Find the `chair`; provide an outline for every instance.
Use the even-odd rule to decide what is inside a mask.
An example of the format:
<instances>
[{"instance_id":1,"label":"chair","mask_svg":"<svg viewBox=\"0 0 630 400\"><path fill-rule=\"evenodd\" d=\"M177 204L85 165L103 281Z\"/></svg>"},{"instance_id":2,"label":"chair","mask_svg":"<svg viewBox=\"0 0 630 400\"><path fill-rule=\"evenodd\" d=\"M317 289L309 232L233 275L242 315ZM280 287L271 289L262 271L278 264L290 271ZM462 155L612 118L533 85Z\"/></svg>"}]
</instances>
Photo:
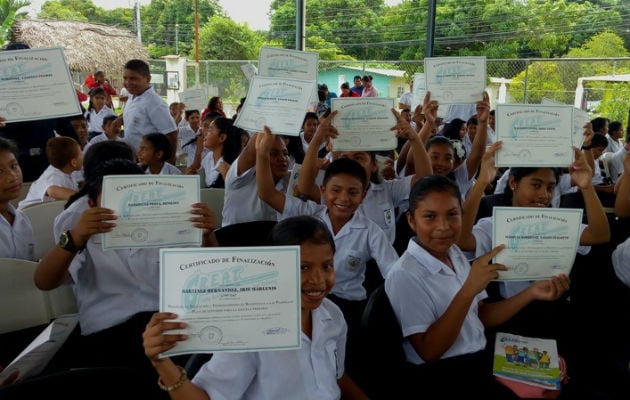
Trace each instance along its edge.
<instances>
[{"instance_id":1,"label":"chair","mask_svg":"<svg viewBox=\"0 0 630 400\"><path fill-rule=\"evenodd\" d=\"M482 218L487 217L491 217L493 214L493 208L496 206L509 206L508 202L507 202L503 193L499 193L495 194L487 195L482 197L480 203L477 213L475 222Z\"/></svg>"},{"instance_id":2,"label":"chair","mask_svg":"<svg viewBox=\"0 0 630 400\"><path fill-rule=\"evenodd\" d=\"M226 247L249 246L263 246L268 244L268 235L277 223L277 221L251 221L229 225L216 229L214 233L220 246Z\"/></svg>"},{"instance_id":3,"label":"chair","mask_svg":"<svg viewBox=\"0 0 630 400\"><path fill-rule=\"evenodd\" d=\"M34 254L36 259L38 260L44 257L50 249L54 247L56 243L56 239L53 233L53 226L55 217L63 210L66 201L62 200L46 202L36 204L26 207L22 210L32 223L35 242Z\"/></svg>"},{"instance_id":4,"label":"chair","mask_svg":"<svg viewBox=\"0 0 630 400\"><path fill-rule=\"evenodd\" d=\"M50 301L47 292L38 289L35 285L33 275L38 264L34 261L6 258L0 258L0 334L24 329L49 323L51 319L51 310Z\"/></svg>"},{"instance_id":5,"label":"chair","mask_svg":"<svg viewBox=\"0 0 630 400\"><path fill-rule=\"evenodd\" d=\"M49 298L51 317L52 320L62 315L78 313L78 307L72 286L67 285L63 285L47 292Z\"/></svg>"},{"instance_id":6,"label":"chair","mask_svg":"<svg viewBox=\"0 0 630 400\"><path fill-rule=\"evenodd\" d=\"M221 188L202 188L200 191L200 196L201 202L206 203L211 210L215 213L216 219L216 226L221 226L222 220L222 214L224 199L224 194L225 190ZM206 184L202 176L202 185Z\"/></svg>"},{"instance_id":7,"label":"chair","mask_svg":"<svg viewBox=\"0 0 630 400\"><path fill-rule=\"evenodd\" d=\"M10 201L10 202L14 207L18 207L19 202L24 199L25 199L31 186L32 182L23 182L21 187L20 194L16 199Z\"/></svg>"},{"instance_id":8,"label":"chair","mask_svg":"<svg viewBox=\"0 0 630 400\"><path fill-rule=\"evenodd\" d=\"M585 204L583 196L581 192L577 191L578 192L568 193L562 195L561 194L559 208L578 208L585 210ZM615 194L606 192L596 191L597 195L606 213L610 218L614 216L614 212ZM587 216L585 211L583 215L583 222L587 224Z\"/></svg>"},{"instance_id":9,"label":"chair","mask_svg":"<svg viewBox=\"0 0 630 400\"><path fill-rule=\"evenodd\" d=\"M353 377L370 398L381 399L407 398L414 391L410 388L411 382L411 364L407 362L402 346L403 338L400 326L389 301L383 283L369 295L369 297L361 321L359 347L355 368L359 374ZM415 390L420 390L417 386Z\"/></svg>"}]
</instances>

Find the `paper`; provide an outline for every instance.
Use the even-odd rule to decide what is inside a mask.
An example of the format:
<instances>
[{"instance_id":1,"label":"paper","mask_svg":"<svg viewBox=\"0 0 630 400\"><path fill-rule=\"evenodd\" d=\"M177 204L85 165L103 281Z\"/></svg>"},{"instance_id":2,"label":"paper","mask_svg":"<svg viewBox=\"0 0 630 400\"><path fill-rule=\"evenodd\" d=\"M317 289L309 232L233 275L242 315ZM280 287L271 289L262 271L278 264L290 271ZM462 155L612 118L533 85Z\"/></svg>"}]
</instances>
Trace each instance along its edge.
<instances>
[{"instance_id":1,"label":"paper","mask_svg":"<svg viewBox=\"0 0 630 400\"><path fill-rule=\"evenodd\" d=\"M316 81L310 81L281 78L273 78L261 76L254 76L251 81L246 99L234 125L252 132L262 132L266 124L274 134L298 136L300 131L303 118L309 105L310 100L316 90Z\"/></svg>"},{"instance_id":2,"label":"paper","mask_svg":"<svg viewBox=\"0 0 630 400\"><path fill-rule=\"evenodd\" d=\"M299 246L277 246L273 247L242 247L191 249L160 249L160 311L177 313L180 320L190 325L184 331L189 337L161 356L210 352L231 351L235 352L290 349L300 348L301 342L301 330L300 253Z\"/></svg>"},{"instance_id":3,"label":"paper","mask_svg":"<svg viewBox=\"0 0 630 400\"><path fill-rule=\"evenodd\" d=\"M424 73L414 73L413 84L412 97L411 112L413 113L418 105L422 106L424 102L424 98L426 94L426 82Z\"/></svg>"},{"instance_id":4,"label":"paper","mask_svg":"<svg viewBox=\"0 0 630 400\"><path fill-rule=\"evenodd\" d=\"M187 110L197 110L200 112L207 107L208 100L208 96L205 89L201 88L197 88L195 89L191 89L177 93L181 102L185 104Z\"/></svg>"},{"instance_id":5,"label":"paper","mask_svg":"<svg viewBox=\"0 0 630 400\"><path fill-rule=\"evenodd\" d=\"M590 117L588 112L578 108L573 107L573 129L572 142L574 147L581 148L584 138L584 126L590 121ZM560 105L567 106L567 105L556 101L545 98L543 98L541 102L542 105Z\"/></svg>"},{"instance_id":6,"label":"paper","mask_svg":"<svg viewBox=\"0 0 630 400\"><path fill-rule=\"evenodd\" d=\"M262 46L259 54L258 73L261 76L280 78L286 78L317 81L318 77L318 69L319 53Z\"/></svg>"},{"instance_id":7,"label":"paper","mask_svg":"<svg viewBox=\"0 0 630 400\"><path fill-rule=\"evenodd\" d=\"M104 177L101 199L102 207L114 210L117 217L116 226L111 232L103 234L103 249L135 248L194 245L198 247L201 243L202 230L194 227L190 221L192 204L200 203L200 184L198 175L110 175Z\"/></svg>"},{"instance_id":8,"label":"paper","mask_svg":"<svg viewBox=\"0 0 630 400\"><path fill-rule=\"evenodd\" d=\"M240 66L241 70L248 81L251 81L252 77L258 74L258 70L256 66L250 63L248 63Z\"/></svg>"},{"instance_id":9,"label":"paper","mask_svg":"<svg viewBox=\"0 0 630 400\"><path fill-rule=\"evenodd\" d=\"M441 104L473 104L482 99L486 83L486 57L432 57L424 59L426 86L426 90L431 92L431 96L432 100L436 100Z\"/></svg>"},{"instance_id":10,"label":"paper","mask_svg":"<svg viewBox=\"0 0 630 400\"><path fill-rule=\"evenodd\" d=\"M78 314L72 314L59 317L52 322L0 373L0 383L7 378L15 371L19 371L18 379L23 380L29 377L39 374L48 364L75 328L79 318Z\"/></svg>"},{"instance_id":11,"label":"paper","mask_svg":"<svg viewBox=\"0 0 630 400\"><path fill-rule=\"evenodd\" d=\"M337 115L333 118L332 123L338 130L339 136L333 140L333 151L368 151L391 150L397 147L396 133L390 129L398 123L391 110L395 105L395 99L391 98L377 97L357 98L345 97L343 98L332 98L331 103L331 111L338 111Z\"/></svg>"},{"instance_id":12,"label":"paper","mask_svg":"<svg viewBox=\"0 0 630 400\"><path fill-rule=\"evenodd\" d=\"M579 242L582 214L582 209L512 207L493 207L493 248L501 244L505 244L505 248L495 256L493 262L503 264L507 267L508 271L499 271L499 281L510 281L547 279L561 273L569 274L574 262Z\"/></svg>"},{"instance_id":13,"label":"paper","mask_svg":"<svg viewBox=\"0 0 630 400\"><path fill-rule=\"evenodd\" d=\"M82 113L80 105L64 55L62 48L44 48L38 49L4 51L0 52L0 116L5 117L7 123L14 122L73 116Z\"/></svg>"},{"instance_id":14,"label":"paper","mask_svg":"<svg viewBox=\"0 0 630 400\"><path fill-rule=\"evenodd\" d=\"M493 372L495 376L517 381L552 390L560 389L561 383L559 362L556 341L552 339L533 338L498 332L496 336L494 353Z\"/></svg>"},{"instance_id":15,"label":"paper","mask_svg":"<svg viewBox=\"0 0 630 400\"><path fill-rule=\"evenodd\" d=\"M566 105L501 104L497 106L495 115L497 139L502 141L502 148L495 154L495 165L499 167L566 167L574 161L574 152L572 148L574 131L573 112L573 107Z\"/></svg>"}]
</instances>

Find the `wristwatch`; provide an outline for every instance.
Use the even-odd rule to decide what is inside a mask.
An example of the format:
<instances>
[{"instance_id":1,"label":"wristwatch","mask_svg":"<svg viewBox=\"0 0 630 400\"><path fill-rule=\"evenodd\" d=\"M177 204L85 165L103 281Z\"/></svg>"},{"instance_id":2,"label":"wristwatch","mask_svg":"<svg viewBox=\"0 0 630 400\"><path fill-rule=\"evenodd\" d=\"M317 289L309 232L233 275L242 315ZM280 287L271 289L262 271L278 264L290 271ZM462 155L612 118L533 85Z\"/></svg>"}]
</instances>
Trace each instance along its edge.
<instances>
[{"instance_id":1,"label":"wristwatch","mask_svg":"<svg viewBox=\"0 0 630 400\"><path fill-rule=\"evenodd\" d=\"M79 247L76 246L72 237L70 230L66 230L60 234L58 245L63 249L72 253L76 253L84 249L86 245Z\"/></svg>"}]
</instances>

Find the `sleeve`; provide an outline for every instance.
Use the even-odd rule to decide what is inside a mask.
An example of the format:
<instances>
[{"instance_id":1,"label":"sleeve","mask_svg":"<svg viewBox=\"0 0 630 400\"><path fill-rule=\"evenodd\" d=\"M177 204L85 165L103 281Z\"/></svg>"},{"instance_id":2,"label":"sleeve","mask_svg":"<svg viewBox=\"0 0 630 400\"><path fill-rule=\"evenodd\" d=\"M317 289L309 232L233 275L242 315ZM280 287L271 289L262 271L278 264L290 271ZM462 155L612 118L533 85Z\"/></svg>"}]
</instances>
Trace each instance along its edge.
<instances>
[{"instance_id":1,"label":"sleeve","mask_svg":"<svg viewBox=\"0 0 630 400\"><path fill-rule=\"evenodd\" d=\"M411 187L411 183L413 176L404 176L403 178L384 182L385 184L390 185L392 200L394 206L398 206L406 200L408 200Z\"/></svg>"},{"instance_id":2,"label":"sleeve","mask_svg":"<svg viewBox=\"0 0 630 400\"><path fill-rule=\"evenodd\" d=\"M436 320L435 311L431 307L434 301L428 296L427 292L418 279L414 279L410 274L400 268L391 272L385 280L385 289L397 319L400 323L403 336L406 337L418 333L426 332L431 325ZM413 292L413 297L409 296Z\"/></svg>"},{"instance_id":3,"label":"sleeve","mask_svg":"<svg viewBox=\"0 0 630 400\"><path fill-rule=\"evenodd\" d=\"M473 227L473 234L476 240L476 244L475 257L478 257L488 252L492 249L492 217L487 217L479 220Z\"/></svg>"},{"instance_id":4,"label":"sleeve","mask_svg":"<svg viewBox=\"0 0 630 400\"><path fill-rule=\"evenodd\" d=\"M386 278L390 271L392 266L399 258L398 254L390 242L388 237L380 227L374 223L370 225L369 245L370 251L370 255L376 262L383 277Z\"/></svg>"},{"instance_id":5,"label":"sleeve","mask_svg":"<svg viewBox=\"0 0 630 400\"><path fill-rule=\"evenodd\" d=\"M280 219L285 219L289 217L304 215L308 215L311 216L316 214L320 211L323 206L309 200L305 201L293 196L285 196L285 206Z\"/></svg>"},{"instance_id":6,"label":"sleeve","mask_svg":"<svg viewBox=\"0 0 630 400\"><path fill-rule=\"evenodd\" d=\"M612 254L612 262L616 276L627 286L630 287L630 237L620 244L619 244Z\"/></svg>"},{"instance_id":7,"label":"sleeve","mask_svg":"<svg viewBox=\"0 0 630 400\"><path fill-rule=\"evenodd\" d=\"M254 172L255 174L255 166L243 172L240 176L237 174L238 168L238 157L231 165L227 172L225 182L225 186L226 190L232 189L233 190L241 188L249 184L251 180L255 179Z\"/></svg>"},{"instance_id":8,"label":"sleeve","mask_svg":"<svg viewBox=\"0 0 630 400\"><path fill-rule=\"evenodd\" d=\"M577 248L577 253L581 255L587 255L590 251L592 246L580 245ZM587 225L585 224L581 224L580 229L579 236L581 239L584 230L586 229Z\"/></svg>"},{"instance_id":9,"label":"sleeve","mask_svg":"<svg viewBox=\"0 0 630 400\"><path fill-rule=\"evenodd\" d=\"M163 134L167 134L171 132L177 131L177 127L175 123L168 110L168 106L164 103L156 107L151 107L147 109L149 122L150 120L158 131Z\"/></svg>"},{"instance_id":10,"label":"sleeve","mask_svg":"<svg viewBox=\"0 0 630 400\"><path fill-rule=\"evenodd\" d=\"M212 400L218 400L239 399L243 397L257 373L258 358L258 354L254 352L252 353L215 353L209 361L205 363L193 378L192 383L201 388L209 395Z\"/></svg>"}]
</instances>

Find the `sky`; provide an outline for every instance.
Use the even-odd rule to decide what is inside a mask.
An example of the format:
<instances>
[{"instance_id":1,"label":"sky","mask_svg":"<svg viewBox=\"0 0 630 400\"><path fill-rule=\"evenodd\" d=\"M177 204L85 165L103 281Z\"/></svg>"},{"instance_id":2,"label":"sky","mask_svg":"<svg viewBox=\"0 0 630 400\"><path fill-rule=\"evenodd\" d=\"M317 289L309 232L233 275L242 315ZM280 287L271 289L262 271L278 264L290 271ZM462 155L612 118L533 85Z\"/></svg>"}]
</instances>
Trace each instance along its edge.
<instances>
[{"instance_id":1,"label":"sky","mask_svg":"<svg viewBox=\"0 0 630 400\"><path fill-rule=\"evenodd\" d=\"M267 13L272 0L218 0L219 3L230 18L239 23L247 22L252 30L268 30L270 22ZM95 5L106 9L110 9L122 7L127 7L131 8L136 2L136 0L91 0ZM25 8L31 16L36 16L45 0L29 0L32 6ZM385 0L385 4L390 5L394 5L402 2L402 0ZM150 3L150 0L139 0L142 5Z\"/></svg>"}]
</instances>

